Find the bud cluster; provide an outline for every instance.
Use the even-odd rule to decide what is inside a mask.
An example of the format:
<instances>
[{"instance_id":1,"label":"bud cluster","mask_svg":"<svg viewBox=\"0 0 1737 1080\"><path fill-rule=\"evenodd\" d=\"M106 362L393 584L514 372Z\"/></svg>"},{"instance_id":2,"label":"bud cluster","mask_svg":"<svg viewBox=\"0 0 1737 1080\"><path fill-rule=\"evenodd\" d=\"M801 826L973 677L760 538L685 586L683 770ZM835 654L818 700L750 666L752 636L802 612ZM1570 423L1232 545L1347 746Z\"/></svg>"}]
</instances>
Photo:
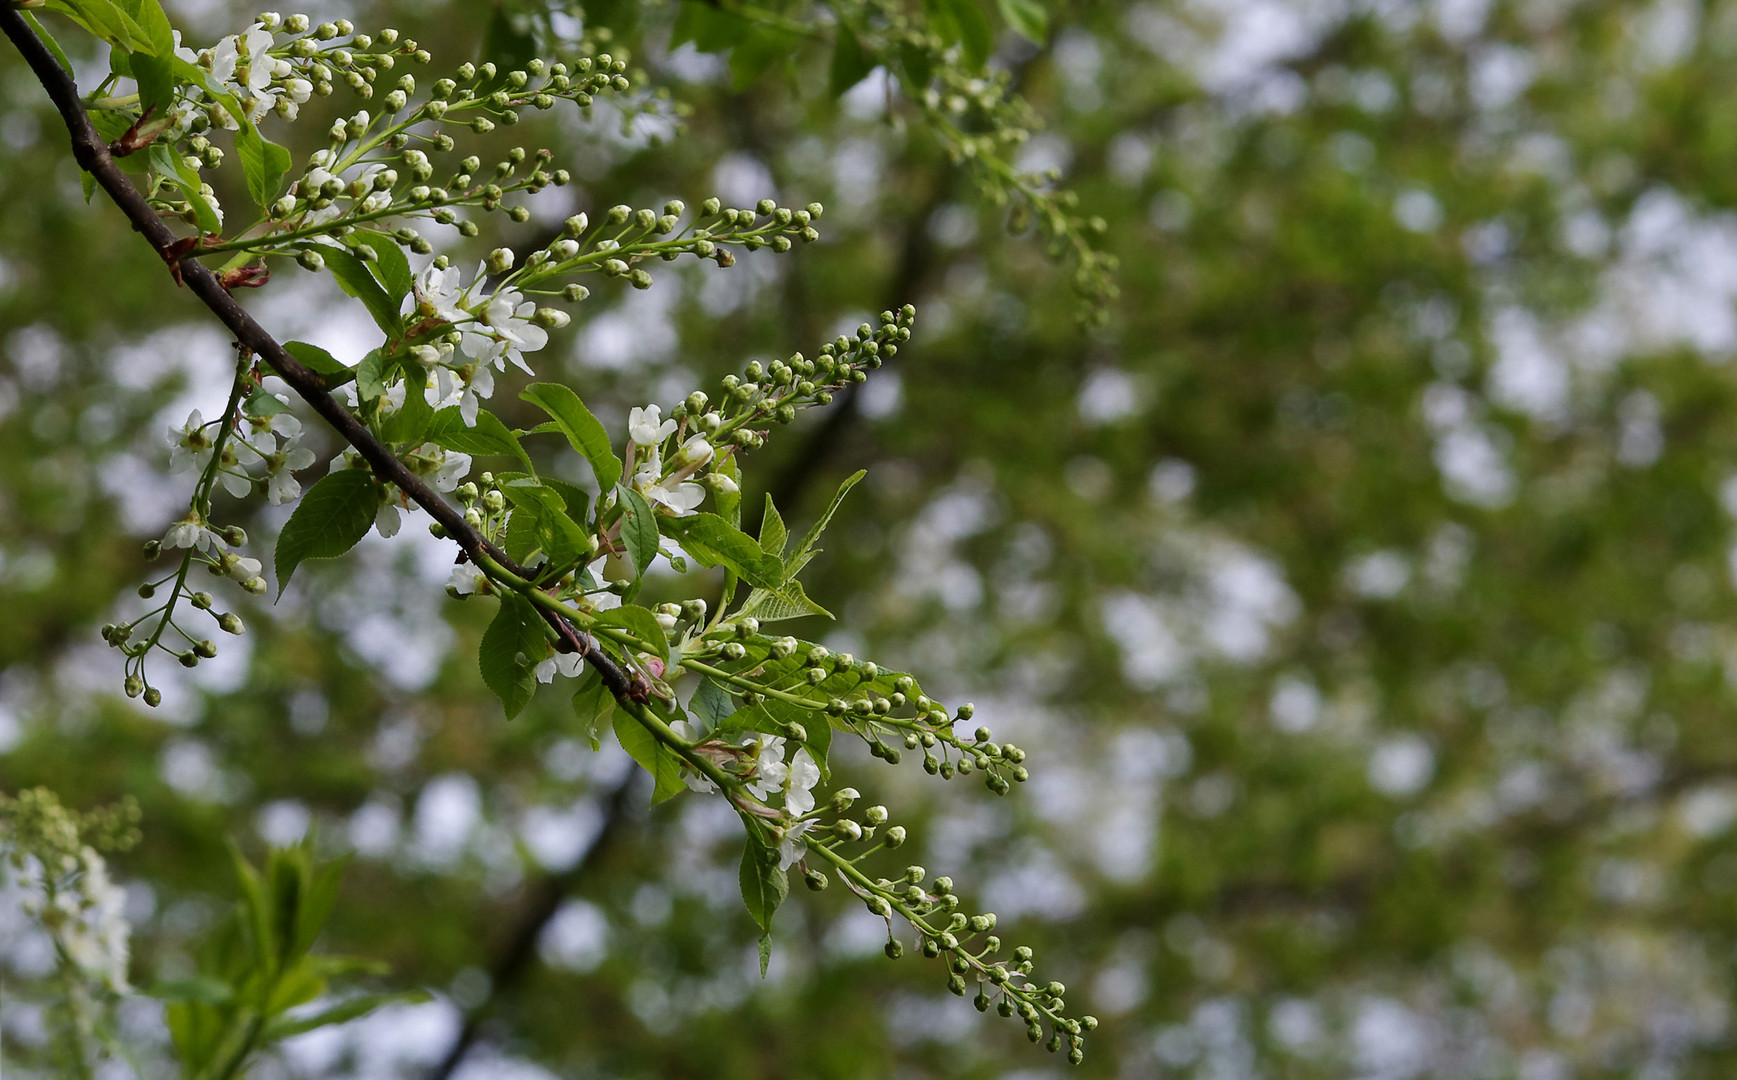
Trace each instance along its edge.
<instances>
[{"instance_id":1,"label":"bud cluster","mask_svg":"<svg viewBox=\"0 0 1737 1080\"><path fill-rule=\"evenodd\" d=\"M1083 1036L1098 1026L1093 1016L1066 1017L1065 985L1057 981L1033 982L1034 958L1031 948L1019 945L1004 960L994 912L968 913L948 876L928 881L925 867L909 864L897 880L870 879L858 866L868 854L902 846L907 836L901 826L888 825L889 814L885 806L870 806L856 819L846 814L859 795L847 787L834 794L829 808L840 815L827 829L809 829L804 837L809 851L830 866L845 885L862 900L870 913L888 921L887 957L897 959L905 949L891 928L896 913L918 933L918 950L927 958L943 960L948 968L948 990L961 998L975 984L974 1004L980 1012L994 1007L1001 1016L1020 1018L1032 1043L1044 1041L1046 1023L1050 1032L1045 1046L1053 1052L1066 1047L1070 1063L1083 1060ZM811 890L824 890L828 884L827 873L804 865L804 881ZM877 842L875 847L859 853L849 852L849 846Z\"/></svg>"}]
</instances>

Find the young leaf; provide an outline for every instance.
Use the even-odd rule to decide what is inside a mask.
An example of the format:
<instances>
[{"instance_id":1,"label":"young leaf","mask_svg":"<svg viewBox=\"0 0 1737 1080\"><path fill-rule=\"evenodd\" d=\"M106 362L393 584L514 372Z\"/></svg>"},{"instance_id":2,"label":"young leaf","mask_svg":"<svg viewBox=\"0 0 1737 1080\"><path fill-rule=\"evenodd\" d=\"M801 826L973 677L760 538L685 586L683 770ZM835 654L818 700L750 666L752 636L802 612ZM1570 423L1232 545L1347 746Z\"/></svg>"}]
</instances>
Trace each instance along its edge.
<instances>
[{"instance_id":1,"label":"young leaf","mask_svg":"<svg viewBox=\"0 0 1737 1080\"><path fill-rule=\"evenodd\" d=\"M501 699L508 719L513 719L529 702L535 690L535 668L546 652L546 641L541 628L542 622L531 603L515 593L502 595L500 608L484 634L479 649L479 668L486 684Z\"/></svg>"},{"instance_id":2,"label":"young leaf","mask_svg":"<svg viewBox=\"0 0 1737 1080\"><path fill-rule=\"evenodd\" d=\"M515 456L528 473L534 473L531 461L515 434L493 414L485 410L479 410L475 427L466 427L458 406L450 406L435 413L423 437L445 448L475 455L490 454Z\"/></svg>"},{"instance_id":3,"label":"young leaf","mask_svg":"<svg viewBox=\"0 0 1737 1080\"><path fill-rule=\"evenodd\" d=\"M663 531L677 541L690 555L706 566L724 566L752 585L775 590L783 579L783 566L778 558L763 551L756 541L714 514L700 513L678 518L659 518L659 524Z\"/></svg>"},{"instance_id":4,"label":"young leaf","mask_svg":"<svg viewBox=\"0 0 1737 1080\"><path fill-rule=\"evenodd\" d=\"M622 747L632 759L653 776L655 782L652 800L654 804L663 801L684 790L685 786L681 779L680 759L641 723L624 710L617 710L614 715L613 728Z\"/></svg>"},{"instance_id":5,"label":"young leaf","mask_svg":"<svg viewBox=\"0 0 1737 1080\"><path fill-rule=\"evenodd\" d=\"M643 576L660 549L658 526L650 506L638 491L623 485L618 487L623 508L621 536L639 576Z\"/></svg>"},{"instance_id":6,"label":"young leaf","mask_svg":"<svg viewBox=\"0 0 1737 1080\"><path fill-rule=\"evenodd\" d=\"M355 370L342 364L323 349L308 343L299 341L289 341L284 344L285 350L295 359L322 377L326 389L332 389L347 383L356 376Z\"/></svg>"},{"instance_id":7,"label":"young leaf","mask_svg":"<svg viewBox=\"0 0 1737 1080\"><path fill-rule=\"evenodd\" d=\"M424 440L425 433L432 419L434 411L426 396L426 373L417 364L406 365L404 404L397 412L388 417L382 425L382 435L388 442L420 445Z\"/></svg>"},{"instance_id":8,"label":"young leaf","mask_svg":"<svg viewBox=\"0 0 1737 1080\"><path fill-rule=\"evenodd\" d=\"M238 131L235 138L235 146L251 196L262 210L267 210L280 191L284 176L291 166L291 155L286 148L264 139L253 125L247 124Z\"/></svg>"},{"instance_id":9,"label":"young leaf","mask_svg":"<svg viewBox=\"0 0 1737 1080\"><path fill-rule=\"evenodd\" d=\"M622 461L614 454L606 431L572 390L560 384L534 383L522 391L521 398L536 405L551 417L571 444L591 465L600 489L605 491L618 483L622 474Z\"/></svg>"},{"instance_id":10,"label":"young leaf","mask_svg":"<svg viewBox=\"0 0 1737 1080\"><path fill-rule=\"evenodd\" d=\"M755 838L750 837L745 847L739 873L740 888L747 909L761 929L769 932L774 914L787 895L789 886L786 872L778 868L778 850L761 845Z\"/></svg>"},{"instance_id":11,"label":"young leaf","mask_svg":"<svg viewBox=\"0 0 1737 1080\"><path fill-rule=\"evenodd\" d=\"M836 513L848 492L867 475L865 470L859 470L842 482L826 510L805 535L797 547L789 556L786 576L792 578L802 569L815 553L814 546Z\"/></svg>"},{"instance_id":12,"label":"young leaf","mask_svg":"<svg viewBox=\"0 0 1737 1080\"><path fill-rule=\"evenodd\" d=\"M771 494L767 492L765 500L758 540L762 551L775 557L782 557L788 533L781 516L775 506Z\"/></svg>"},{"instance_id":13,"label":"young leaf","mask_svg":"<svg viewBox=\"0 0 1737 1080\"><path fill-rule=\"evenodd\" d=\"M274 560L281 596L296 568L309 558L335 558L344 554L366 534L373 523L379 499L374 479L367 470L347 469L331 473L317 481L302 499L281 532L275 549Z\"/></svg>"}]
</instances>

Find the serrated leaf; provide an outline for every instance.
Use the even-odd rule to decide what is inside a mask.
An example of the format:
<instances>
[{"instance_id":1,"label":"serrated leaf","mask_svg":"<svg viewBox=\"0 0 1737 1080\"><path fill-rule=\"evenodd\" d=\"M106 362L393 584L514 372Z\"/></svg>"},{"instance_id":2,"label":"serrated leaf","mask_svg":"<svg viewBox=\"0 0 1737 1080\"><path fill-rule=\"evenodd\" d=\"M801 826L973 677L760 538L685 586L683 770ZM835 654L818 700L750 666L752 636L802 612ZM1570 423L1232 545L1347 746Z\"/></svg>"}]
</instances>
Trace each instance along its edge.
<instances>
[{"instance_id":1,"label":"serrated leaf","mask_svg":"<svg viewBox=\"0 0 1737 1080\"><path fill-rule=\"evenodd\" d=\"M657 555L659 548L659 532L652 508L638 491L626 486L617 486L623 509L621 537L634 564L638 576L644 575Z\"/></svg>"},{"instance_id":2,"label":"serrated leaf","mask_svg":"<svg viewBox=\"0 0 1737 1080\"><path fill-rule=\"evenodd\" d=\"M758 539L762 551L775 557L782 557L787 537L787 530L781 516L775 507L771 494L767 492L765 498L762 518Z\"/></svg>"},{"instance_id":3,"label":"serrated leaf","mask_svg":"<svg viewBox=\"0 0 1737 1080\"><path fill-rule=\"evenodd\" d=\"M356 377L355 370L339 362L325 350L306 342L292 341L284 343L285 351L298 361L321 377L327 389L332 389L345 384Z\"/></svg>"},{"instance_id":4,"label":"serrated leaf","mask_svg":"<svg viewBox=\"0 0 1737 1080\"><path fill-rule=\"evenodd\" d=\"M296 568L307 559L335 558L344 554L368 533L378 508L378 495L373 476L365 470L345 469L327 475L316 482L303 497L281 532L275 548L274 561L281 596Z\"/></svg>"},{"instance_id":5,"label":"serrated leaf","mask_svg":"<svg viewBox=\"0 0 1737 1080\"><path fill-rule=\"evenodd\" d=\"M389 296L400 303L413 291L414 279L406 255L394 238L382 232L371 230L356 230L352 235L358 241L374 251L377 258L368 265L373 275Z\"/></svg>"},{"instance_id":6,"label":"serrated leaf","mask_svg":"<svg viewBox=\"0 0 1737 1080\"><path fill-rule=\"evenodd\" d=\"M770 589L778 587L784 576L782 563L777 557L766 553L756 541L715 514L701 513L678 518L659 517L659 527L702 565L724 566L752 585Z\"/></svg>"},{"instance_id":7,"label":"serrated leaf","mask_svg":"<svg viewBox=\"0 0 1737 1080\"><path fill-rule=\"evenodd\" d=\"M400 329L399 303L391 299L362 259L346 249L328 244L320 244L317 249L345 293L361 301L382 330L390 336Z\"/></svg>"},{"instance_id":8,"label":"serrated leaf","mask_svg":"<svg viewBox=\"0 0 1737 1080\"><path fill-rule=\"evenodd\" d=\"M546 640L541 629L542 622L531 603L515 593L507 593L502 596L499 610L482 637L479 649L479 668L486 684L501 699L508 719L515 717L529 702L535 690L535 668L546 652Z\"/></svg>"},{"instance_id":9,"label":"serrated leaf","mask_svg":"<svg viewBox=\"0 0 1737 1080\"><path fill-rule=\"evenodd\" d=\"M509 455L517 458L527 472L534 472L531 461L515 434L493 414L486 410L478 410L475 427L466 427L458 406L451 406L435 412L424 438L445 448L475 455Z\"/></svg>"},{"instance_id":10,"label":"serrated leaf","mask_svg":"<svg viewBox=\"0 0 1737 1080\"><path fill-rule=\"evenodd\" d=\"M750 836L745 848L739 871L739 883L744 902L751 916L763 931L770 931L774 914L787 895L789 887L786 873L778 867L777 850L766 847Z\"/></svg>"},{"instance_id":11,"label":"serrated leaf","mask_svg":"<svg viewBox=\"0 0 1737 1080\"><path fill-rule=\"evenodd\" d=\"M815 554L815 545L830 523L848 493L866 474L866 470L859 470L842 482L825 511L809 530L787 560L786 576L793 579Z\"/></svg>"},{"instance_id":12,"label":"serrated leaf","mask_svg":"<svg viewBox=\"0 0 1737 1080\"><path fill-rule=\"evenodd\" d=\"M689 701L688 710L691 716L702 725L702 730L711 730L716 728L736 712L736 704L729 691L714 679L708 676L702 679Z\"/></svg>"},{"instance_id":13,"label":"serrated leaf","mask_svg":"<svg viewBox=\"0 0 1737 1080\"><path fill-rule=\"evenodd\" d=\"M613 727L620 744L630 757L654 778L653 804L661 802L686 789L681 777L681 763L676 754L635 718L625 710L617 710L614 715Z\"/></svg>"},{"instance_id":14,"label":"serrated leaf","mask_svg":"<svg viewBox=\"0 0 1737 1080\"><path fill-rule=\"evenodd\" d=\"M238 130L234 142L250 194L262 211L267 211L281 189L283 180L292 163L291 155L286 148L264 139L253 125L249 124Z\"/></svg>"},{"instance_id":15,"label":"serrated leaf","mask_svg":"<svg viewBox=\"0 0 1737 1080\"><path fill-rule=\"evenodd\" d=\"M754 589L743 605L742 614L753 614L760 622L770 622L817 615L832 619L832 613L808 598L800 582L791 579L775 590Z\"/></svg>"},{"instance_id":16,"label":"serrated leaf","mask_svg":"<svg viewBox=\"0 0 1737 1080\"><path fill-rule=\"evenodd\" d=\"M536 478L524 477L507 481L500 489L515 506L515 516L523 512L532 516L538 544L555 567L567 567L580 559L588 551L585 530L568 515L565 501L557 491L540 483Z\"/></svg>"},{"instance_id":17,"label":"serrated leaf","mask_svg":"<svg viewBox=\"0 0 1737 1080\"><path fill-rule=\"evenodd\" d=\"M574 448L590 463L601 491L606 491L618 483L622 474L622 463L613 451L606 431L575 393L566 386L550 383L534 383L521 392L521 398L536 405L551 417Z\"/></svg>"},{"instance_id":18,"label":"serrated leaf","mask_svg":"<svg viewBox=\"0 0 1737 1080\"><path fill-rule=\"evenodd\" d=\"M713 471L733 481L736 491L718 490L714 492L714 501L720 516L733 526L739 528L741 523L741 474L736 455L732 454L715 463Z\"/></svg>"},{"instance_id":19,"label":"serrated leaf","mask_svg":"<svg viewBox=\"0 0 1737 1080\"><path fill-rule=\"evenodd\" d=\"M603 682L599 672L587 665L579 680L579 685L572 699L572 706L575 716L585 728L592 750L601 750L601 738L599 733L603 724L608 723L616 705L615 699Z\"/></svg>"},{"instance_id":20,"label":"serrated leaf","mask_svg":"<svg viewBox=\"0 0 1737 1080\"><path fill-rule=\"evenodd\" d=\"M864 49L857 35L849 25L841 21L837 27L837 33L829 73L829 91L834 98L839 97L859 83L872 72L877 65L876 59Z\"/></svg>"}]
</instances>

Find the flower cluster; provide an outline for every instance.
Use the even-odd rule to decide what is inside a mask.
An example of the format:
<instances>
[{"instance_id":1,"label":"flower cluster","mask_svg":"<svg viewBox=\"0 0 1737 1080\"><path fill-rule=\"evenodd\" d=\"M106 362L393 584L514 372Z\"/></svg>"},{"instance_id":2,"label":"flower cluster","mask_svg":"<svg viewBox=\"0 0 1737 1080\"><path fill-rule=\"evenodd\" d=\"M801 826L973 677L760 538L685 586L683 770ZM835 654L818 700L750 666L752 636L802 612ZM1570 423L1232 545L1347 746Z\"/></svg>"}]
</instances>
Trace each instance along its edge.
<instances>
[{"instance_id":1,"label":"flower cluster","mask_svg":"<svg viewBox=\"0 0 1737 1080\"><path fill-rule=\"evenodd\" d=\"M265 395L255 401L268 402L244 414L244 427L224 442L217 468L217 479L230 495L241 499L251 494L256 484L264 482L270 503L283 505L300 497L301 488L293 473L309 467L316 461L312 451L300 445L303 426L280 397ZM206 421L199 410L193 410L184 425L168 429L172 473L190 472L203 473L211 464L218 440L209 432L222 421ZM216 536L186 523L178 523L164 539L165 547L193 547L210 551ZM253 476L245 470L251 466L263 466L263 476Z\"/></svg>"},{"instance_id":2,"label":"flower cluster","mask_svg":"<svg viewBox=\"0 0 1737 1080\"><path fill-rule=\"evenodd\" d=\"M83 980L109 991L126 991L130 926L124 915L126 892L112 881L100 849L122 850L137 842L138 805L130 801L82 816L65 808L51 791L39 788L23 791L15 797L0 794L0 852L19 873L28 893L24 913L39 921L57 944L59 953Z\"/></svg>"}]
</instances>

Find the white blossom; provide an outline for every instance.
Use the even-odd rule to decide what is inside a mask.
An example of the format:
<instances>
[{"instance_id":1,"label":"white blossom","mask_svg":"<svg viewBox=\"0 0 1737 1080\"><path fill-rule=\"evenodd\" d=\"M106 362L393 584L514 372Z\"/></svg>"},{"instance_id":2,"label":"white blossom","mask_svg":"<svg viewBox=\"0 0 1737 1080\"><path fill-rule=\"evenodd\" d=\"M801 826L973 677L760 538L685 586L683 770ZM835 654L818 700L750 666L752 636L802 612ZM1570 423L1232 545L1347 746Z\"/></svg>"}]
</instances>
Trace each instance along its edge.
<instances>
[{"instance_id":1,"label":"white blossom","mask_svg":"<svg viewBox=\"0 0 1737 1080\"><path fill-rule=\"evenodd\" d=\"M569 678L576 677L581 674L584 664L583 656L576 652L567 653L557 652L541 661L538 665L535 672L537 680L541 683L551 683L557 673Z\"/></svg>"},{"instance_id":2,"label":"white blossom","mask_svg":"<svg viewBox=\"0 0 1737 1080\"><path fill-rule=\"evenodd\" d=\"M802 836L816 824L813 820L799 820L784 827L779 846L779 870L787 871L802 857L806 850L805 846L801 841Z\"/></svg>"},{"instance_id":3,"label":"white blossom","mask_svg":"<svg viewBox=\"0 0 1737 1080\"><path fill-rule=\"evenodd\" d=\"M681 777L685 785L692 791L707 794L716 793L718 789L715 783L703 774L691 768L684 759L681 768ZM690 742L697 742L703 736L697 726L685 720L675 720L670 723L671 729L680 737Z\"/></svg>"},{"instance_id":4,"label":"white blossom","mask_svg":"<svg viewBox=\"0 0 1737 1080\"><path fill-rule=\"evenodd\" d=\"M781 737L769 735L758 736L758 741L751 740L746 744L755 747L755 771L746 788L762 801L782 789L789 774L789 766L783 761L785 740Z\"/></svg>"},{"instance_id":5,"label":"white blossom","mask_svg":"<svg viewBox=\"0 0 1737 1080\"><path fill-rule=\"evenodd\" d=\"M199 410L193 410L183 427L169 429L169 442L172 448L171 472L202 471L208 464L214 449L214 443L204 432L205 422Z\"/></svg>"},{"instance_id":6,"label":"white blossom","mask_svg":"<svg viewBox=\"0 0 1737 1080\"><path fill-rule=\"evenodd\" d=\"M815 802L812 790L821 777L819 767L806 748L799 748L788 764L788 773L784 790L786 811L792 814L801 815L811 812L814 808Z\"/></svg>"},{"instance_id":7,"label":"white blossom","mask_svg":"<svg viewBox=\"0 0 1737 1080\"><path fill-rule=\"evenodd\" d=\"M455 566L447 582L448 588L462 596L476 594L486 581L485 576L470 563Z\"/></svg>"},{"instance_id":8,"label":"white blossom","mask_svg":"<svg viewBox=\"0 0 1737 1080\"><path fill-rule=\"evenodd\" d=\"M632 442L640 446L655 447L676 430L677 422L673 419L661 420L661 408L654 403L643 408L631 408L629 418L629 435Z\"/></svg>"}]
</instances>

